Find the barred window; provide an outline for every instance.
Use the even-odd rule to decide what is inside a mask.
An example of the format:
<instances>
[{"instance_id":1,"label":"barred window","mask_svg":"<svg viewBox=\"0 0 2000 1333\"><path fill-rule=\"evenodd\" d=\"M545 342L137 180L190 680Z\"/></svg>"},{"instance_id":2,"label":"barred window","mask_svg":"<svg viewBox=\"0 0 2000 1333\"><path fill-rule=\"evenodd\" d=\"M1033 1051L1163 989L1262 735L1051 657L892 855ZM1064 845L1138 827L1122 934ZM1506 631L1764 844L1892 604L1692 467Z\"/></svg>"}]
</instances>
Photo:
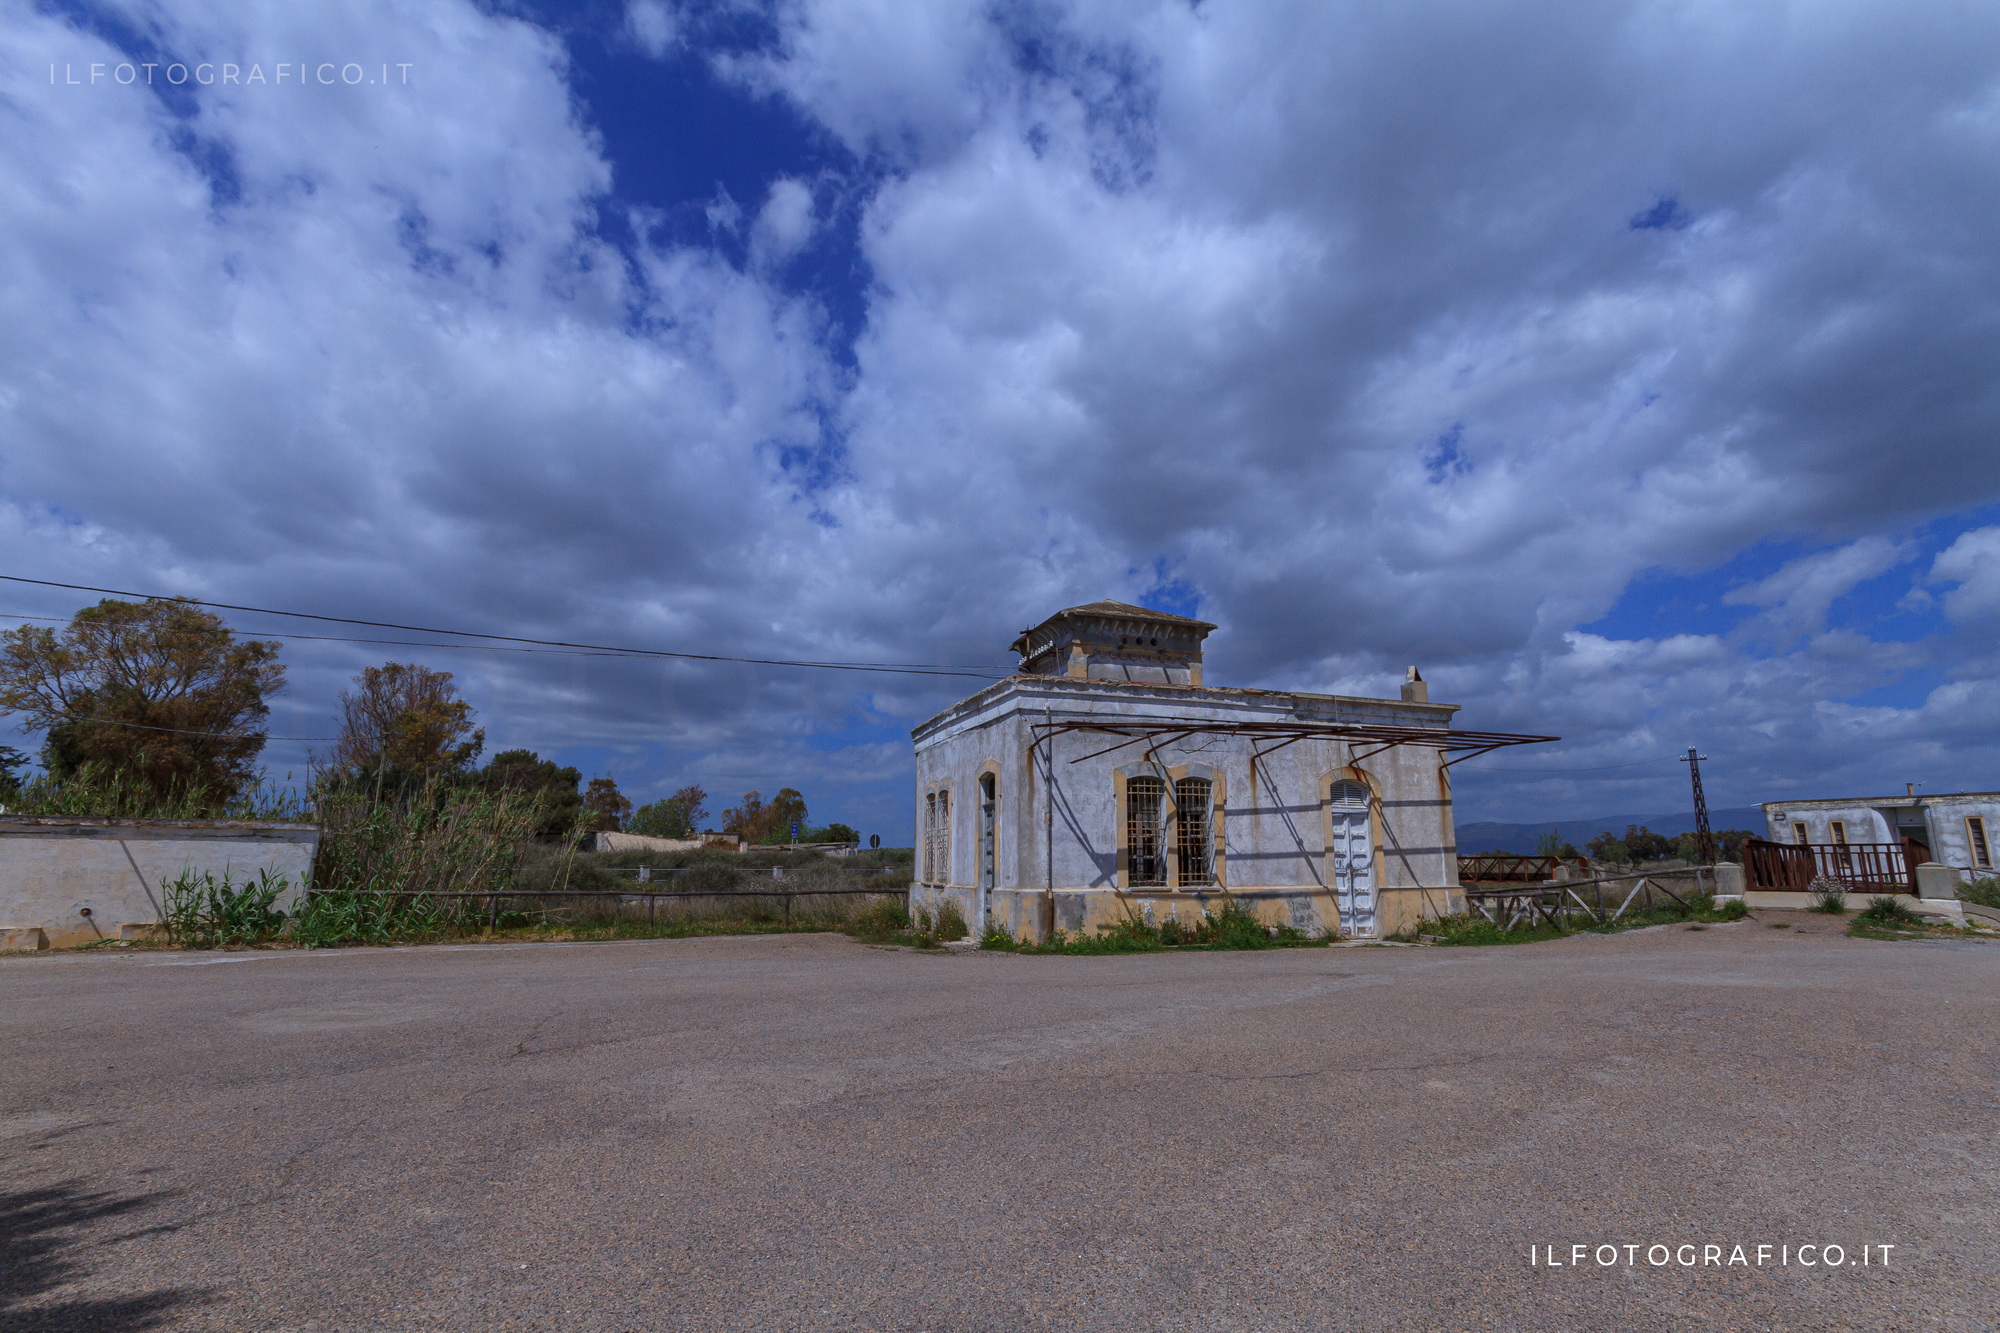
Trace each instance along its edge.
<instances>
[{"instance_id":1,"label":"barred window","mask_svg":"<svg viewBox=\"0 0 2000 1333\"><path fill-rule=\"evenodd\" d=\"M926 883L934 882L936 834L936 793L926 793L922 839L920 879Z\"/></svg>"},{"instance_id":2,"label":"barred window","mask_svg":"<svg viewBox=\"0 0 2000 1333\"><path fill-rule=\"evenodd\" d=\"M1212 783L1205 778L1180 778L1175 784L1175 808L1174 812L1177 882L1180 887L1209 886L1215 882L1212 848Z\"/></svg>"},{"instance_id":3,"label":"barred window","mask_svg":"<svg viewBox=\"0 0 2000 1333\"><path fill-rule=\"evenodd\" d=\"M1167 882L1163 819L1165 800L1165 784L1161 779L1147 775L1128 778L1126 786L1126 856L1129 886L1165 886Z\"/></svg>"},{"instance_id":4,"label":"barred window","mask_svg":"<svg viewBox=\"0 0 2000 1333\"><path fill-rule=\"evenodd\" d=\"M936 793L936 831L932 880L940 884L949 883L952 869L952 851L951 798L949 790L941 790Z\"/></svg>"}]
</instances>

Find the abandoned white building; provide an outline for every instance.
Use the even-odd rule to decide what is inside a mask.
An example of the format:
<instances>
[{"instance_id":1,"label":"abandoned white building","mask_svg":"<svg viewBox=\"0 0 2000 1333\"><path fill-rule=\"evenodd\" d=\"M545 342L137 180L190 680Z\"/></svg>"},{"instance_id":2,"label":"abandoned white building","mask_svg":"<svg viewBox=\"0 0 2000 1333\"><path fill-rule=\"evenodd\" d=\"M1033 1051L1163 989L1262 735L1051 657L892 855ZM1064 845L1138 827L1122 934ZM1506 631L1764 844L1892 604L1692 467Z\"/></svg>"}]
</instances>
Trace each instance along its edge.
<instances>
[{"instance_id":1,"label":"abandoned white building","mask_svg":"<svg viewBox=\"0 0 2000 1333\"><path fill-rule=\"evenodd\" d=\"M1995 834L2000 832L2000 792L1918 795L1912 785L1903 796L1786 800L1762 803L1770 841L1778 843L1838 847L1908 845L1908 863L1934 862L1958 869L1961 878L1986 878L1995 875Z\"/></svg>"},{"instance_id":2,"label":"abandoned white building","mask_svg":"<svg viewBox=\"0 0 2000 1333\"><path fill-rule=\"evenodd\" d=\"M996 926L1024 939L1098 930L1126 918L1193 920L1232 899L1271 924L1289 924L1310 933L1378 938L1465 908L1458 884L1449 765L1495 747L1556 738L1453 731L1454 705L1432 703L1414 667L1398 700L1215 687L1203 680L1202 645L1213 624L1107 600L1062 611L1015 640L1020 669L914 728L918 859L911 905L934 911L953 901L977 935Z\"/></svg>"}]
</instances>

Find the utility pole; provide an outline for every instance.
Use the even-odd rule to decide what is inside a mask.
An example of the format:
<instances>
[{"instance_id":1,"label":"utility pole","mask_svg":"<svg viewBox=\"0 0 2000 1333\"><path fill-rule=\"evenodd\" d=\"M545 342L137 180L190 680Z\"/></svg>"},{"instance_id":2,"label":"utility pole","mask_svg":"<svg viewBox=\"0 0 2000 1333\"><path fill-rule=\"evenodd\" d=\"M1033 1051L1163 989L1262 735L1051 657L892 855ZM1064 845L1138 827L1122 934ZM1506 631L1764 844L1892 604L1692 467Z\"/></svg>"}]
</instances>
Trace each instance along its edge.
<instances>
[{"instance_id":1,"label":"utility pole","mask_svg":"<svg viewBox=\"0 0 2000 1333\"><path fill-rule=\"evenodd\" d=\"M1708 757L1699 755L1696 747L1690 746L1681 761L1689 763L1696 828L1698 863L1709 867L1716 863L1716 850L1699 769L1699 762Z\"/></svg>"}]
</instances>

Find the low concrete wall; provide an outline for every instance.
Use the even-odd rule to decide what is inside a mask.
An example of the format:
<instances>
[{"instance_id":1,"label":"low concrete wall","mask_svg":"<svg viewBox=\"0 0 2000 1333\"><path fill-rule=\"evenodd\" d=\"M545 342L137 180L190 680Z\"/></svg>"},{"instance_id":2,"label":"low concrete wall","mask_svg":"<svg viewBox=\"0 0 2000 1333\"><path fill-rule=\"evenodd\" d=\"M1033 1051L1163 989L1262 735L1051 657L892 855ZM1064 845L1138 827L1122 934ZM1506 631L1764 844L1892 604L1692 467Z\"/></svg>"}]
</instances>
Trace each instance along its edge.
<instances>
[{"instance_id":1,"label":"low concrete wall","mask_svg":"<svg viewBox=\"0 0 2000 1333\"><path fill-rule=\"evenodd\" d=\"M71 946L100 939L145 938L160 934L165 903L162 885L190 870L230 876L239 883L267 869L288 879L291 888L278 904L288 910L307 882L320 833L316 825L238 821L121 820L63 817L0 816L0 949L36 949Z\"/></svg>"},{"instance_id":2,"label":"low concrete wall","mask_svg":"<svg viewBox=\"0 0 2000 1333\"><path fill-rule=\"evenodd\" d=\"M1278 886L1234 890L1191 890L1173 893L1134 893L1105 888L1055 890L1056 927L1071 935L1097 933L1137 916L1159 925L1174 917L1193 925L1205 910L1215 914L1231 899L1267 925L1294 927L1315 938L1338 933L1338 913L1334 895L1325 889ZM1372 938L1382 939L1409 930L1425 920L1467 911L1463 890L1456 887L1376 889L1376 933ZM999 927L1024 942L1041 943L1047 936L1047 894L1040 890L998 889L991 894L989 927ZM911 888L911 909L935 911L948 901L956 904L965 921L974 926L975 891L963 886L919 885Z\"/></svg>"},{"instance_id":3,"label":"low concrete wall","mask_svg":"<svg viewBox=\"0 0 2000 1333\"><path fill-rule=\"evenodd\" d=\"M635 851L675 853L699 850L705 845L702 839L672 839L622 832L599 832L594 835L593 851L600 853Z\"/></svg>"},{"instance_id":4,"label":"low concrete wall","mask_svg":"<svg viewBox=\"0 0 2000 1333\"><path fill-rule=\"evenodd\" d=\"M1955 898L1949 899L1916 898L1906 893L1878 894L1863 892L1850 892L1845 895L1845 908L1850 913L1861 911L1881 897L1900 903L1919 915L1940 917L1956 924L1964 924L1965 914L1961 902ZM1809 892L1778 890L1748 889L1742 897L1748 909L1795 910L1809 910L1817 905L1817 898Z\"/></svg>"}]
</instances>

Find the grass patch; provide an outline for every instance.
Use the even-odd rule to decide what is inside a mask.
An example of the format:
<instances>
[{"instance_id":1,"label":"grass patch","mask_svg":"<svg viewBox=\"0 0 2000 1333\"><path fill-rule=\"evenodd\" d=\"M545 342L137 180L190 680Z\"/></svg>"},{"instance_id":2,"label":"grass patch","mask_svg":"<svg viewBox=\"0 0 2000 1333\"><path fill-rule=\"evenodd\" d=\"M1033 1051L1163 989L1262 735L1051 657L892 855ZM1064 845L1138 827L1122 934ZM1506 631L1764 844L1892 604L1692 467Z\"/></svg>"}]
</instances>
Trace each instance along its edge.
<instances>
[{"instance_id":1,"label":"grass patch","mask_svg":"<svg viewBox=\"0 0 2000 1333\"><path fill-rule=\"evenodd\" d=\"M982 940L980 948L1028 954L1071 955L1083 956L1166 952L1177 950L1226 951L1327 946L1333 940L1311 936L1291 926L1268 926L1235 901L1226 901L1219 912L1205 912L1197 922L1185 923L1175 918L1156 924L1134 915L1100 932L1073 934L1057 929L1049 940L1033 944L1021 941L1002 929L991 930Z\"/></svg>"},{"instance_id":2,"label":"grass patch","mask_svg":"<svg viewBox=\"0 0 2000 1333\"><path fill-rule=\"evenodd\" d=\"M1991 908L2000 909L2000 879L1988 877L1973 880L1959 886L1960 899Z\"/></svg>"},{"instance_id":3,"label":"grass patch","mask_svg":"<svg viewBox=\"0 0 2000 1333\"><path fill-rule=\"evenodd\" d=\"M1857 923L1865 922L1877 926L1911 927L1923 924L1921 920L1899 897L1882 896L1874 899L1857 915Z\"/></svg>"}]
</instances>

